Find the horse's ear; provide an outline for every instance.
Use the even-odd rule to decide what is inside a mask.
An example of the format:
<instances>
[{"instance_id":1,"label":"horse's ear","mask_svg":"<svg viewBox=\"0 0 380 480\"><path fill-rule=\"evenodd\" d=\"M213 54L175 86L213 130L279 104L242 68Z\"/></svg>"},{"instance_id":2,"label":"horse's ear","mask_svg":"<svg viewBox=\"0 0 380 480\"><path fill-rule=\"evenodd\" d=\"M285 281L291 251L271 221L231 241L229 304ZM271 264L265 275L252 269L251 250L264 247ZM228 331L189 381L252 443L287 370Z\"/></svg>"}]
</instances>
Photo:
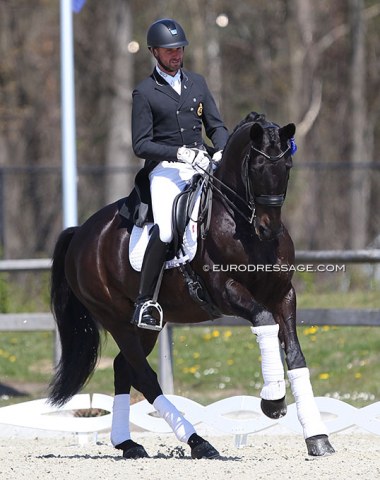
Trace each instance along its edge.
<instances>
[{"instance_id":1,"label":"horse's ear","mask_svg":"<svg viewBox=\"0 0 380 480\"><path fill-rule=\"evenodd\" d=\"M279 129L279 135L281 139L288 140L293 137L294 137L296 129L296 127L294 123L289 123L289 124Z\"/></svg>"},{"instance_id":2,"label":"horse's ear","mask_svg":"<svg viewBox=\"0 0 380 480\"><path fill-rule=\"evenodd\" d=\"M250 131L250 136L253 142L257 144L261 144L263 139L264 131L262 127L259 123L254 123L251 128Z\"/></svg>"}]
</instances>

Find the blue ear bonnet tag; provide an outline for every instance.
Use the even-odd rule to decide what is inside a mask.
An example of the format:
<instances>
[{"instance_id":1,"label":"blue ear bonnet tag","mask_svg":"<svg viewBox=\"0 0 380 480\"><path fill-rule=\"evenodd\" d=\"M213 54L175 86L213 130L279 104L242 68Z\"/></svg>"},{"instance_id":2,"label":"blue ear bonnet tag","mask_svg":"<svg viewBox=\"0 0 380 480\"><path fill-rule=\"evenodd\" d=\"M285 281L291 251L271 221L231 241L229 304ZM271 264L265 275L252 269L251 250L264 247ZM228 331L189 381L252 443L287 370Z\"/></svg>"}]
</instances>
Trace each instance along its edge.
<instances>
[{"instance_id":1,"label":"blue ear bonnet tag","mask_svg":"<svg viewBox=\"0 0 380 480\"><path fill-rule=\"evenodd\" d=\"M290 147L290 151L292 156L293 155L295 154L297 150L297 146L295 140L295 138L293 137L289 139Z\"/></svg>"}]
</instances>

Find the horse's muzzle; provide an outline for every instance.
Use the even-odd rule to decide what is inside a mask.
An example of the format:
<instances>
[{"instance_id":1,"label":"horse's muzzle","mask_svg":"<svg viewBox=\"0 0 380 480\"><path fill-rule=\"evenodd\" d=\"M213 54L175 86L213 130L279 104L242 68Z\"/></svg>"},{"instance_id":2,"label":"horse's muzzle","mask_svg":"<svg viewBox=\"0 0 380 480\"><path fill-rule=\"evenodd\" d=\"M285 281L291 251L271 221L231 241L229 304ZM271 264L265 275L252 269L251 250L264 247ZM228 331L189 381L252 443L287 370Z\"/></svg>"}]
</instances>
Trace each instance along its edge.
<instances>
[{"instance_id":1,"label":"horse's muzzle","mask_svg":"<svg viewBox=\"0 0 380 480\"><path fill-rule=\"evenodd\" d=\"M269 241L274 239L280 236L283 232L283 225L280 223L279 227L273 228L273 227L269 222L269 224L263 221L259 221L257 216L254 223L255 232L261 241Z\"/></svg>"}]
</instances>

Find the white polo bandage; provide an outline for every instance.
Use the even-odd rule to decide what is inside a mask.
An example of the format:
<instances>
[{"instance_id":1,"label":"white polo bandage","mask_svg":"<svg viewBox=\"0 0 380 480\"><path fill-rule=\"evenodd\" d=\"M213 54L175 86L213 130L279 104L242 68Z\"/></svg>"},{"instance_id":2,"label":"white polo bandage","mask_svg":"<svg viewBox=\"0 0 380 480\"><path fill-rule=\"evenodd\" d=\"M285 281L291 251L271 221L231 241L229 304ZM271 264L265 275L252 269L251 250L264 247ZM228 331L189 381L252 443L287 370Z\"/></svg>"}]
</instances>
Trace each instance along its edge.
<instances>
[{"instance_id":1,"label":"white polo bandage","mask_svg":"<svg viewBox=\"0 0 380 480\"><path fill-rule=\"evenodd\" d=\"M286 388L284 378L284 369L280 351L280 346L278 337L279 327L278 324L274 325L251 327L252 332L257 336L257 341L259 345L262 360L261 365L264 384L260 394L261 398L268 400L277 400L283 398L286 392Z\"/></svg>"},{"instance_id":2,"label":"white polo bandage","mask_svg":"<svg viewBox=\"0 0 380 480\"><path fill-rule=\"evenodd\" d=\"M130 394L118 394L120 395L115 395L113 405L112 423L111 430L111 442L114 446L118 445L131 438L130 433L129 425L130 409Z\"/></svg>"},{"instance_id":3,"label":"white polo bandage","mask_svg":"<svg viewBox=\"0 0 380 480\"><path fill-rule=\"evenodd\" d=\"M327 434L327 429L324 423L322 422L320 413L315 401L310 380L309 368L305 367L288 371L288 377L291 385L291 389L296 403L297 415L300 422L303 428L303 434L305 439L316 435Z\"/></svg>"},{"instance_id":4,"label":"white polo bandage","mask_svg":"<svg viewBox=\"0 0 380 480\"><path fill-rule=\"evenodd\" d=\"M194 428L192 424L186 420L183 416L177 409L164 395L159 395L153 403L154 407L160 415L168 424L172 429L176 436L179 441L186 443L192 434L196 433Z\"/></svg>"}]
</instances>

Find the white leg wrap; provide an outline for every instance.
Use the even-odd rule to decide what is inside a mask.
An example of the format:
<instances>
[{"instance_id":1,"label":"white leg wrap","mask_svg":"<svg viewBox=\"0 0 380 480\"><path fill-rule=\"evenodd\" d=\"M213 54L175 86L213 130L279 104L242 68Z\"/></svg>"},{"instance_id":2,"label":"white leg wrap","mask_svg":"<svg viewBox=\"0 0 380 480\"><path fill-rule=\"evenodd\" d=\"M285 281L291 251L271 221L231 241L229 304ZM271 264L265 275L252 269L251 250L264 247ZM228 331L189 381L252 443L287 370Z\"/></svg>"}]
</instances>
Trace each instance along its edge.
<instances>
[{"instance_id":1,"label":"white leg wrap","mask_svg":"<svg viewBox=\"0 0 380 480\"><path fill-rule=\"evenodd\" d=\"M154 408L157 410L160 415L169 425L172 429L176 436L179 441L186 443L192 434L196 433L194 428L192 424L189 423L177 409L164 395L159 395L153 403Z\"/></svg>"},{"instance_id":2,"label":"white leg wrap","mask_svg":"<svg viewBox=\"0 0 380 480\"><path fill-rule=\"evenodd\" d=\"M321 416L315 401L310 380L309 368L305 367L288 371L288 375L291 385L291 389L296 402L297 416L303 428L304 439L317 435L328 433L325 424L321 421Z\"/></svg>"},{"instance_id":3,"label":"white leg wrap","mask_svg":"<svg viewBox=\"0 0 380 480\"><path fill-rule=\"evenodd\" d=\"M286 390L284 375L284 369L281 356L278 335L279 327L277 324L267 326L251 327L252 332L256 335L260 350L262 359L262 373L264 384L260 394L261 398L268 400L277 400L282 398L285 396Z\"/></svg>"},{"instance_id":4,"label":"white leg wrap","mask_svg":"<svg viewBox=\"0 0 380 480\"><path fill-rule=\"evenodd\" d=\"M129 425L130 407L130 394L119 394L114 397L113 408L112 422L111 431L111 442L114 446L118 445L131 438L130 435Z\"/></svg>"}]
</instances>

